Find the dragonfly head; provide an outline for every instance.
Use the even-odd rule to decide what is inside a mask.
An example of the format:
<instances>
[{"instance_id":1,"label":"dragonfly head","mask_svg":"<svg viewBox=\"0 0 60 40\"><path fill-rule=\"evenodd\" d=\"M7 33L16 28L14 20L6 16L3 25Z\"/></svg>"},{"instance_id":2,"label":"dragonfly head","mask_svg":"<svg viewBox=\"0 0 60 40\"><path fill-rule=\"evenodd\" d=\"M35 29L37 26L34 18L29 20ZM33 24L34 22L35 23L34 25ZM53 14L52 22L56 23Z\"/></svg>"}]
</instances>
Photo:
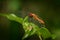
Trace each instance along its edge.
<instances>
[{"instance_id":1,"label":"dragonfly head","mask_svg":"<svg viewBox=\"0 0 60 40\"><path fill-rule=\"evenodd\" d=\"M29 17L33 17L33 13L29 13Z\"/></svg>"}]
</instances>

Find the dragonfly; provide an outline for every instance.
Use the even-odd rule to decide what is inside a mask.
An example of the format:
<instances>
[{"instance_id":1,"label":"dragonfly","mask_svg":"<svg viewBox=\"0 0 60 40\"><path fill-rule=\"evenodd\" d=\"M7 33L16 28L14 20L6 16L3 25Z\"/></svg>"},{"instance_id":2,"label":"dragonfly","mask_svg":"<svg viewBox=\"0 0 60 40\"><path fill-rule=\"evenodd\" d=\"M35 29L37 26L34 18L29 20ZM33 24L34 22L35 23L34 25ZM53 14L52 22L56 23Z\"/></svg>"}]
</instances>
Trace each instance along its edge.
<instances>
[{"instance_id":1,"label":"dragonfly","mask_svg":"<svg viewBox=\"0 0 60 40\"><path fill-rule=\"evenodd\" d=\"M39 16L34 13L29 13L29 17L34 18L34 20L36 20L41 24L45 24L44 20L42 20L42 19L38 17Z\"/></svg>"}]
</instances>

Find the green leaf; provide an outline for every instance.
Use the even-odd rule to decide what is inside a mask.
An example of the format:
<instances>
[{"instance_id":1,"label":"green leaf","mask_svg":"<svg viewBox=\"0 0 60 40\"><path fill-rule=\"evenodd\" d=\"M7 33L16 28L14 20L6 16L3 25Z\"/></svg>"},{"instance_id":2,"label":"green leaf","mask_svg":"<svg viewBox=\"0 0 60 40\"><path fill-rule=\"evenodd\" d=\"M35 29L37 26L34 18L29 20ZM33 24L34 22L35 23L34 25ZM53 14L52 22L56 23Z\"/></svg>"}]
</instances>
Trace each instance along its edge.
<instances>
[{"instance_id":1,"label":"green leaf","mask_svg":"<svg viewBox=\"0 0 60 40\"><path fill-rule=\"evenodd\" d=\"M30 36L34 34L36 34L36 33L38 26L33 23L30 23L31 28L29 28L33 30L30 31Z\"/></svg>"},{"instance_id":2,"label":"green leaf","mask_svg":"<svg viewBox=\"0 0 60 40\"><path fill-rule=\"evenodd\" d=\"M18 17L14 14L0 14L2 16L6 17L10 20L11 20L21 23L23 22L23 19L19 17Z\"/></svg>"},{"instance_id":3,"label":"green leaf","mask_svg":"<svg viewBox=\"0 0 60 40\"><path fill-rule=\"evenodd\" d=\"M23 27L25 31L25 33L22 39L24 39L35 34L36 34L36 33L38 30L39 29L38 26L33 23L31 23L25 22Z\"/></svg>"},{"instance_id":4,"label":"green leaf","mask_svg":"<svg viewBox=\"0 0 60 40\"><path fill-rule=\"evenodd\" d=\"M28 22L28 16L26 16L23 21L24 22Z\"/></svg>"},{"instance_id":5,"label":"green leaf","mask_svg":"<svg viewBox=\"0 0 60 40\"><path fill-rule=\"evenodd\" d=\"M44 39L47 38L51 37L51 33L49 32L47 28L42 27L41 29L40 27L40 30L41 34Z\"/></svg>"}]
</instances>

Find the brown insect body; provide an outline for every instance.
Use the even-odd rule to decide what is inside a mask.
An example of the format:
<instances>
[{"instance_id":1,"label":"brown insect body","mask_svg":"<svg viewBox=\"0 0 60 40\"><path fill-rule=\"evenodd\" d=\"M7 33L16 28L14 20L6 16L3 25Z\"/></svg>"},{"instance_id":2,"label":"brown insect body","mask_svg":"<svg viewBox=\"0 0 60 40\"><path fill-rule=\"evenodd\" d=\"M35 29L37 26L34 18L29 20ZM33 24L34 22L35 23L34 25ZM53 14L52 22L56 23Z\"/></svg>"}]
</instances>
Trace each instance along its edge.
<instances>
[{"instance_id":1,"label":"brown insect body","mask_svg":"<svg viewBox=\"0 0 60 40\"><path fill-rule=\"evenodd\" d=\"M39 17L35 14L34 13L30 13L29 16L34 18L36 20L40 22L38 23L45 24L45 23L41 18L37 18Z\"/></svg>"}]
</instances>

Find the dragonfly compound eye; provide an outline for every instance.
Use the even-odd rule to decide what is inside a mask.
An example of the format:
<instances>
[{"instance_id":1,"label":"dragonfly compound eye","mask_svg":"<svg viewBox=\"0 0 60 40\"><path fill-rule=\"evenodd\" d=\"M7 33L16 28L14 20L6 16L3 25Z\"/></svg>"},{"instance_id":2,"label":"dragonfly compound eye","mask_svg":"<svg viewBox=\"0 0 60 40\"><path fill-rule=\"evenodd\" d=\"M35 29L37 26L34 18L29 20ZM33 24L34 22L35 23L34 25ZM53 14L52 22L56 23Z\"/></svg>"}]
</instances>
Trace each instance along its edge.
<instances>
[{"instance_id":1,"label":"dragonfly compound eye","mask_svg":"<svg viewBox=\"0 0 60 40\"><path fill-rule=\"evenodd\" d=\"M30 12L29 17L33 17L33 14L31 13Z\"/></svg>"}]
</instances>

